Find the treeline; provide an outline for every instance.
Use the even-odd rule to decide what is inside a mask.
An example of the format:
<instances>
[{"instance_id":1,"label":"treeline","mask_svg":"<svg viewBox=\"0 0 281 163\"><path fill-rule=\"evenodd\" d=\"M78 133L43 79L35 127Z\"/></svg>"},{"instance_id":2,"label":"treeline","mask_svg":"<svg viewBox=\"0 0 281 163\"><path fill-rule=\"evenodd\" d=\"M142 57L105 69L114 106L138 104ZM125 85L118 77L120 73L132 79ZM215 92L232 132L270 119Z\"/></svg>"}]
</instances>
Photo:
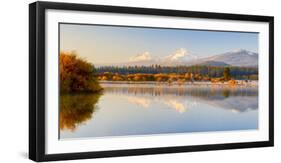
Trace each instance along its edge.
<instances>
[{"instance_id":1,"label":"treeline","mask_svg":"<svg viewBox=\"0 0 281 163\"><path fill-rule=\"evenodd\" d=\"M175 67L168 66L153 65L149 66L125 66L121 67L113 66L105 66L96 68L96 72L100 75L107 73L118 74L122 76L123 75L136 74L148 74L146 75L153 74L178 74L183 75L188 73L189 74L199 75L203 77L214 78L218 78L223 76L226 67L212 66L173 66ZM229 68L231 77L234 79L246 79L257 80L258 72L258 68L250 67L233 67L231 66L227 68Z\"/></svg>"},{"instance_id":2,"label":"treeline","mask_svg":"<svg viewBox=\"0 0 281 163\"><path fill-rule=\"evenodd\" d=\"M210 81L215 83L220 82L226 82L231 81L236 83L235 78L232 77L230 73L230 68L226 67L223 72L222 76L218 77L209 77L208 75L204 75L197 73L186 73L182 74L176 73L169 73L149 74L140 73L132 74L122 74L109 72L99 73L98 76L98 80L107 81L150 81L165 82L172 83L176 82L179 84L183 84L184 82L205 81ZM253 75L248 75L247 79L244 81L251 80L257 80L257 75L255 74L251 74Z\"/></svg>"},{"instance_id":3,"label":"treeline","mask_svg":"<svg viewBox=\"0 0 281 163\"><path fill-rule=\"evenodd\" d=\"M107 72L99 74L98 78L99 80L108 81L150 81L167 82L165 81L172 82L176 81L178 82L193 81L210 80L210 78L208 78L204 77L199 74L195 74L195 75L191 73L181 74L174 74L176 73L169 74L165 73L155 74L145 74L141 73L131 74L122 74L116 73Z\"/></svg>"}]
</instances>

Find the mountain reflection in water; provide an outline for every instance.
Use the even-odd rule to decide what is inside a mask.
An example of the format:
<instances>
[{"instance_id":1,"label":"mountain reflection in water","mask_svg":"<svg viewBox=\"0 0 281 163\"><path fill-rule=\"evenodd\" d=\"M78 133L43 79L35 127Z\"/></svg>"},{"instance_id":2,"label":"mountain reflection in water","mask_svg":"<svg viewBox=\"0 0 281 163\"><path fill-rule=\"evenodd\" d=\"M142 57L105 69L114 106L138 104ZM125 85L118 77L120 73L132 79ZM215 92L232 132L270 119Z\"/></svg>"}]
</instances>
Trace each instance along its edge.
<instances>
[{"instance_id":1,"label":"mountain reflection in water","mask_svg":"<svg viewBox=\"0 0 281 163\"><path fill-rule=\"evenodd\" d=\"M222 87L214 86L216 87L208 86L184 86L164 87L162 86L152 87L149 85L145 86L145 85L131 87L121 86L125 84L117 85L111 84L106 86L105 93L118 94L129 95L128 101L141 105L146 108L153 102L161 100L160 102L165 103L171 106L179 106L176 108L180 108L181 112L186 109L182 103L177 100L173 99L173 96L176 96L176 99L181 99L192 98L194 104L199 103L197 102L207 103L224 109L228 109L234 112L243 112L249 110L258 108L258 89L255 87L250 88L238 87ZM157 96L161 96L161 98L157 98Z\"/></svg>"},{"instance_id":2,"label":"mountain reflection in water","mask_svg":"<svg viewBox=\"0 0 281 163\"><path fill-rule=\"evenodd\" d=\"M253 87L197 86L193 85L177 86L167 86L151 84L103 84L104 89L103 94L84 94L60 95L60 138L74 138L89 137L112 136L137 135L150 134L172 133L204 131L221 131L251 129L258 129L258 87ZM143 117L146 117L144 121Z\"/></svg>"}]
</instances>

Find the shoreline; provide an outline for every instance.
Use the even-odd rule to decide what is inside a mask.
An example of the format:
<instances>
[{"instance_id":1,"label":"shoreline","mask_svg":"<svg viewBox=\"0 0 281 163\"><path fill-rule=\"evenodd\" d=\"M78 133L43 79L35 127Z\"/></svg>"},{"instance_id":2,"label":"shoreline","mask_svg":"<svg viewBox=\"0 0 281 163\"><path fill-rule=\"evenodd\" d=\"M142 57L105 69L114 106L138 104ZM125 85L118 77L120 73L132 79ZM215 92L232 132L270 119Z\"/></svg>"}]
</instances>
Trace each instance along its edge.
<instances>
[{"instance_id":1,"label":"shoreline","mask_svg":"<svg viewBox=\"0 0 281 163\"><path fill-rule=\"evenodd\" d=\"M134 85L149 84L157 85L162 86L200 86L217 86L234 87L258 87L258 80L256 80L248 81L247 83L243 80L236 80L238 84L232 85L227 82L218 82L214 83L210 81L204 81L186 82L180 83L174 82L170 83L166 82L148 81L104 81L100 80L99 82L101 85L104 84L130 84Z\"/></svg>"}]
</instances>

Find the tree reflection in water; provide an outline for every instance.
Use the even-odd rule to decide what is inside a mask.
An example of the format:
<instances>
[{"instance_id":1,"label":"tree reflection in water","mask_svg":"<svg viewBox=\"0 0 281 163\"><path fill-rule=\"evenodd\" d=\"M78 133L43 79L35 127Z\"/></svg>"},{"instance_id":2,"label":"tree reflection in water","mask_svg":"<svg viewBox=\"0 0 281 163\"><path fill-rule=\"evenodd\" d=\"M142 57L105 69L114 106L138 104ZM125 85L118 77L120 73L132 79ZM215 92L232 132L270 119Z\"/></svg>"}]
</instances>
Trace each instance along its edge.
<instances>
[{"instance_id":1,"label":"tree reflection in water","mask_svg":"<svg viewBox=\"0 0 281 163\"><path fill-rule=\"evenodd\" d=\"M157 102L165 105L176 110L180 113L184 113L188 107L187 105L191 105L199 103L204 104L218 108L222 108L228 110L232 112L239 113L246 112L250 110L258 110L258 87L239 87L217 86L198 86L194 85L190 86L166 86L147 84L103 84L105 94L113 94L128 95L128 101L144 108L150 108L152 104ZM188 98L189 100L189 104L187 104Z\"/></svg>"},{"instance_id":2,"label":"tree reflection in water","mask_svg":"<svg viewBox=\"0 0 281 163\"><path fill-rule=\"evenodd\" d=\"M97 105L96 105L99 99L102 94L95 93L93 94L64 94L60 96L60 120L59 118L60 124L60 130L69 130L74 131L78 125L92 118L93 112L94 112L98 109Z\"/></svg>"},{"instance_id":3,"label":"tree reflection in water","mask_svg":"<svg viewBox=\"0 0 281 163\"><path fill-rule=\"evenodd\" d=\"M114 85L106 84L101 85L105 88L105 92L108 93L122 94L133 95L139 95L160 96L166 95L185 96L189 96L198 97L210 100L216 99L216 100L220 99L224 99L229 97L240 96L246 97L248 96L253 97L258 95L258 89L255 87L251 88L239 87L217 87L213 86L209 87L202 86L170 87L151 85L138 85L130 86L123 84L116 84Z\"/></svg>"},{"instance_id":4,"label":"tree reflection in water","mask_svg":"<svg viewBox=\"0 0 281 163\"><path fill-rule=\"evenodd\" d=\"M103 84L103 95L97 94L85 94L61 95L60 126L60 139L71 138L80 138L112 136L138 135L170 133L201 132L258 129L259 120L258 87L231 87L217 86L219 87L190 85L182 86L166 86L150 84Z\"/></svg>"}]
</instances>

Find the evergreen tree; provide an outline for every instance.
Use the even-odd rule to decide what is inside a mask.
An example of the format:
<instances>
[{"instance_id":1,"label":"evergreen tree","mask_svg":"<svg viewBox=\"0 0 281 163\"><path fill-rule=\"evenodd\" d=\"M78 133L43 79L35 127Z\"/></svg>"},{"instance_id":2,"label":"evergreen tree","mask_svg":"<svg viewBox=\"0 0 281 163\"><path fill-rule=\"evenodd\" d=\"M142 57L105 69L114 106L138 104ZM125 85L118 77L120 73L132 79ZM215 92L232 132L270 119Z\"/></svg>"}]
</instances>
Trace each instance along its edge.
<instances>
[{"instance_id":1,"label":"evergreen tree","mask_svg":"<svg viewBox=\"0 0 281 163\"><path fill-rule=\"evenodd\" d=\"M231 79L230 70L230 69L231 68L227 67L225 68L224 69L223 75L224 79L225 80L227 81Z\"/></svg>"}]
</instances>

